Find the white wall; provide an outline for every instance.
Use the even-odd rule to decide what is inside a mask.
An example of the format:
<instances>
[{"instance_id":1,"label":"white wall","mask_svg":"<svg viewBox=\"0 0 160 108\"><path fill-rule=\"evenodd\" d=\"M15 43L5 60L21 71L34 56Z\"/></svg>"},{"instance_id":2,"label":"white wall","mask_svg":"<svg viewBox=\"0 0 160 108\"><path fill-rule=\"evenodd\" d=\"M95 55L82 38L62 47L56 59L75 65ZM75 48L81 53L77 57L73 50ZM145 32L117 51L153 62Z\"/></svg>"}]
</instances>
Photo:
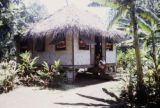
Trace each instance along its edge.
<instances>
[{"instance_id":1,"label":"white wall","mask_svg":"<svg viewBox=\"0 0 160 108\"><path fill-rule=\"evenodd\" d=\"M49 64L53 64L55 60L61 59L60 60L62 65L72 65L72 40L71 42L72 38L72 37L68 31L66 41L66 50L60 51L55 51L55 45L52 44L51 46L50 43L52 40L51 38L47 38L46 41L46 43L45 52L33 52L33 56L39 56L39 62L37 63L42 64L43 62L44 61L45 61Z\"/></svg>"},{"instance_id":2,"label":"white wall","mask_svg":"<svg viewBox=\"0 0 160 108\"><path fill-rule=\"evenodd\" d=\"M106 54L106 63L116 63L117 62L116 55L116 47L114 45L113 51L108 51L107 49Z\"/></svg>"},{"instance_id":3,"label":"white wall","mask_svg":"<svg viewBox=\"0 0 160 108\"><path fill-rule=\"evenodd\" d=\"M67 33L66 44L66 50L60 51L55 51L55 45L49 45L49 44L52 40L53 39L49 38L46 39L46 43L45 52L38 52L34 51L33 54L33 56L39 56L39 59L38 64L42 64L44 60L45 61L49 64L53 64L55 60L61 59L60 60L62 65L72 65L72 36L71 32L69 32ZM77 65L89 65L91 64L90 55L90 49L88 50L79 50L79 40L78 33L74 33L74 64Z\"/></svg>"},{"instance_id":4,"label":"white wall","mask_svg":"<svg viewBox=\"0 0 160 108\"><path fill-rule=\"evenodd\" d=\"M77 33L73 34L76 35L74 39L74 64L77 65L90 65L91 64L90 61L91 63L90 56L90 49L88 50L79 50L79 38Z\"/></svg>"},{"instance_id":5,"label":"white wall","mask_svg":"<svg viewBox=\"0 0 160 108\"><path fill-rule=\"evenodd\" d=\"M34 50L33 55L34 56L39 56L39 62L37 63L42 64L44 60L45 61L49 64L53 64L55 60L61 59L60 60L62 65L72 65L72 35L69 35L70 33L67 34L66 43L66 50L60 51L55 51L55 45L49 45L49 44L52 39L48 38L47 40L46 38L46 46L45 50L47 51L43 52L35 52ZM74 36L74 64L77 65L89 65L91 64L90 49L88 50L79 50L79 44L78 40L79 40L78 34L73 34L78 36ZM116 48L114 45L113 51L108 51L107 49L106 54L106 63L115 63L117 62L116 55Z\"/></svg>"}]
</instances>

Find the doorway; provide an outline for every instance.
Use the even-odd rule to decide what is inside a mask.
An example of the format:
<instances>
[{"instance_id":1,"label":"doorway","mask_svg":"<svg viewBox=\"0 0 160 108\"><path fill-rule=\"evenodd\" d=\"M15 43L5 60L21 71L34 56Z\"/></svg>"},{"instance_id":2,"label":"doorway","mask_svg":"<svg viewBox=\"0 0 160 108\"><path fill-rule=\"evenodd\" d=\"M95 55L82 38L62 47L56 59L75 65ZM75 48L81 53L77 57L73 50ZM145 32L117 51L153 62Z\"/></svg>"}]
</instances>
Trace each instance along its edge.
<instances>
[{"instance_id":1,"label":"doorway","mask_svg":"<svg viewBox=\"0 0 160 108\"><path fill-rule=\"evenodd\" d=\"M100 36L96 36L95 39L96 44L95 47L95 64L98 64L99 61L102 60L102 37Z\"/></svg>"}]
</instances>

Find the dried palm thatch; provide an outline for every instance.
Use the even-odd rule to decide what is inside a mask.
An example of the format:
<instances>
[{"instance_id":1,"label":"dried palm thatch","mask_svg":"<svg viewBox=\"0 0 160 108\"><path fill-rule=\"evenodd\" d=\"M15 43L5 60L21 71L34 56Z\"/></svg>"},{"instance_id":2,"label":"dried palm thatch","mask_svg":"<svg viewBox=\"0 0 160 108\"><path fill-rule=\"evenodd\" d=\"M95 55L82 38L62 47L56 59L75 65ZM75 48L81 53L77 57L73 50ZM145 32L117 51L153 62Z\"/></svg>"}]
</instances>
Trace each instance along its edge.
<instances>
[{"instance_id":1,"label":"dried palm thatch","mask_svg":"<svg viewBox=\"0 0 160 108\"><path fill-rule=\"evenodd\" d=\"M118 35L113 35L112 33L108 33L106 30L106 24L102 19L97 16L93 14L88 12L89 11L83 11L72 6L67 6L57 11L53 14L49 16L35 24L31 27L27 33L27 37L38 38L36 37L49 36L57 36L52 34L54 34L61 33L59 32L64 33L68 30L76 31L78 32L82 32L86 34L88 35L86 36L91 36L95 35L107 37L111 39L115 36L122 37L124 36L120 34ZM114 40L118 39L120 38L116 38Z\"/></svg>"},{"instance_id":2,"label":"dried palm thatch","mask_svg":"<svg viewBox=\"0 0 160 108\"><path fill-rule=\"evenodd\" d=\"M115 43L119 43L125 40L128 40L129 39L127 35L125 35L127 34L121 31L116 29L111 29L113 30L108 31L108 36L109 36L106 41L110 41Z\"/></svg>"}]
</instances>

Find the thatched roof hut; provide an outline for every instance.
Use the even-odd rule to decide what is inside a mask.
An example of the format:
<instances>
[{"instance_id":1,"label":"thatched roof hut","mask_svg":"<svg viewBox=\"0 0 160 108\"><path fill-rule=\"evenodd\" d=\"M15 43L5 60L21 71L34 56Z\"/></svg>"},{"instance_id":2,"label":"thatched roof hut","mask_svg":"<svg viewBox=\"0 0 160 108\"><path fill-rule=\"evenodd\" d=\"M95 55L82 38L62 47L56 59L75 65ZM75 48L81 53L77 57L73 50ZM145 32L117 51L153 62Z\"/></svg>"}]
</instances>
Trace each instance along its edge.
<instances>
[{"instance_id":1,"label":"thatched roof hut","mask_svg":"<svg viewBox=\"0 0 160 108\"><path fill-rule=\"evenodd\" d=\"M60 60L62 65L64 66L79 67L92 67L96 64L98 60L104 60L109 64L113 64L113 66L116 62L116 45L113 43L119 42L123 39L125 34L114 29L114 30L107 31L107 25L105 21L100 17L86 10L79 9L73 6L65 6L65 7L57 11L53 14L41 20L33 25L28 31L25 35L25 36L22 40L19 45L20 49L19 47L20 52L21 52L27 49L27 50L31 51L33 57L38 55L39 59L38 64L42 64L45 60L48 64L52 64L54 60Z\"/></svg>"},{"instance_id":2,"label":"thatched roof hut","mask_svg":"<svg viewBox=\"0 0 160 108\"><path fill-rule=\"evenodd\" d=\"M53 14L40 21L32 26L27 33L27 38L35 38L45 36L51 36L51 34L56 34L60 32L64 32L64 33L68 30L73 30L81 32L87 34L87 36L91 36L96 35L100 36L107 37L107 39L117 42L121 39L123 38L124 34L122 34L117 31L112 31L112 29L109 33L106 29L106 23L99 17L87 11L81 10L72 6L67 6L57 11ZM55 38L53 37L57 35L52 35L52 38Z\"/></svg>"}]
</instances>

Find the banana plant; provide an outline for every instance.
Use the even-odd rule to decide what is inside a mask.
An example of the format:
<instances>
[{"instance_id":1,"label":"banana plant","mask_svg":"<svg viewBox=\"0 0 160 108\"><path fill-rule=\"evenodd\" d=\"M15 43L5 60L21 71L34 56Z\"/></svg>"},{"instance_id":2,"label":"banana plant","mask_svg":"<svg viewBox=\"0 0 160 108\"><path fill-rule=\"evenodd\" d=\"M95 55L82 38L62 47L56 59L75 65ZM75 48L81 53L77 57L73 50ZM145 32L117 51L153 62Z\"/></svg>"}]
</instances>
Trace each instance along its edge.
<instances>
[{"instance_id":1,"label":"banana plant","mask_svg":"<svg viewBox=\"0 0 160 108\"><path fill-rule=\"evenodd\" d=\"M160 22L159 19L156 14L152 12L152 11L145 8L140 7L139 6L136 10L137 15L136 13L137 22L139 27L139 31L141 31L141 35L139 32L139 36L140 36L142 37L138 39L142 39L145 44L144 40L145 42L146 40L148 44L149 42L152 46L152 61L153 59L155 69L157 70L158 64L158 51L157 53L156 48L157 50L156 45L160 39L160 38L156 36L156 33L160 31L159 22ZM130 26L126 26L126 24L123 24L126 23L130 23L128 21L126 22L126 21L123 23L121 21L120 25L123 27L123 31L129 27ZM142 34L142 33L144 33L143 37Z\"/></svg>"},{"instance_id":2,"label":"banana plant","mask_svg":"<svg viewBox=\"0 0 160 108\"><path fill-rule=\"evenodd\" d=\"M156 31L159 31L160 29L159 24L160 20L156 14L154 12L152 8L146 9L149 7L145 7L145 5L144 1L138 0L96 0L99 1L101 4L102 2L104 6L109 6L112 8L116 9L116 11L117 11L109 25L107 29L111 29L114 24L118 22L120 18L128 16L131 18L129 20L133 27L134 42L136 54L137 62L137 69L141 77L142 73L141 69L142 69L140 58L140 52L138 46L139 48L138 36L137 31L137 26L138 24L138 29L140 29L145 32L148 36L149 37L147 38L152 40L152 45L153 59L155 66L156 70L158 65L157 60L158 62L156 55L155 35ZM153 1L147 1L148 5L152 4L153 6ZM141 4L143 3L144 5Z\"/></svg>"},{"instance_id":3,"label":"banana plant","mask_svg":"<svg viewBox=\"0 0 160 108\"><path fill-rule=\"evenodd\" d=\"M152 51L153 59L155 67L156 71L157 70L158 64L158 57L156 53L157 53L156 49L156 45L155 38L156 38L155 36L156 32L160 30L158 22L159 24L160 20L157 16L156 14L155 14L151 11L145 8L139 8L141 7L137 8L137 12L138 14L136 15L138 22L139 27L148 35L148 39L151 39L152 41L151 40L152 44Z\"/></svg>"},{"instance_id":4,"label":"banana plant","mask_svg":"<svg viewBox=\"0 0 160 108\"><path fill-rule=\"evenodd\" d=\"M142 68L141 59L139 45L138 31L137 25L136 12L136 0L104 0L106 1L104 5L106 6L106 5L108 1L108 4L114 4L114 7L115 8L117 12L116 13L113 18L110 22L110 23L107 29L111 29L112 26L121 18L123 17L121 16L127 16L127 14L130 18L133 31L133 35L134 41L133 41L135 48L134 46L135 50L136 59L137 71L137 80L138 80L137 82L140 88L141 88L141 86L143 83L143 75ZM111 6L113 5L109 5ZM112 8L113 8L113 7L110 7Z\"/></svg>"}]
</instances>

